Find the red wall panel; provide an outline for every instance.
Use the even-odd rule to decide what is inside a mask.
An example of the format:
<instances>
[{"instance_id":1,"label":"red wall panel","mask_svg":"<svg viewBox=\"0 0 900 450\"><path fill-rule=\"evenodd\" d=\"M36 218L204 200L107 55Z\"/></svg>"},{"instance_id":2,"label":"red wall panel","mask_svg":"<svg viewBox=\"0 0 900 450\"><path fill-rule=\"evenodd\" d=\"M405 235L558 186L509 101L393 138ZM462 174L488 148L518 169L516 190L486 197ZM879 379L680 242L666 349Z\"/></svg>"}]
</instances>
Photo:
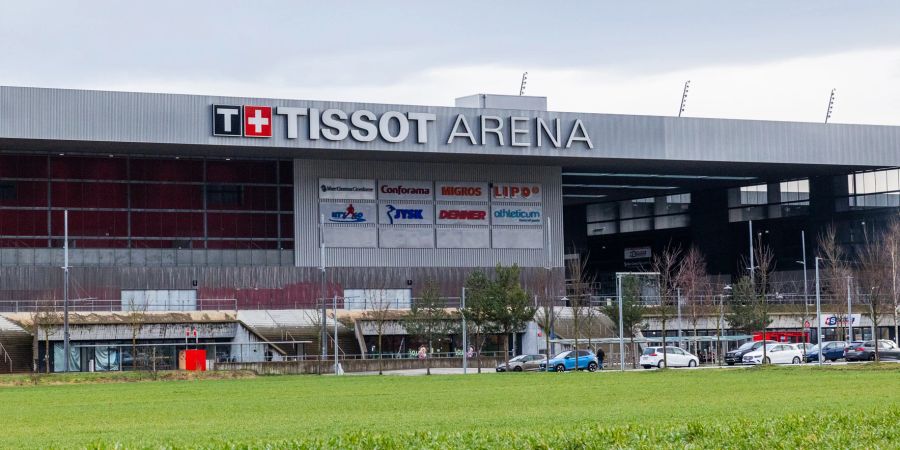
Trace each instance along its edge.
<instances>
[{"instance_id":1,"label":"red wall panel","mask_svg":"<svg viewBox=\"0 0 900 450\"><path fill-rule=\"evenodd\" d=\"M119 183L77 182L52 182L51 187L51 201L53 207L86 208L127 208L127 184Z\"/></svg>"},{"instance_id":2,"label":"red wall panel","mask_svg":"<svg viewBox=\"0 0 900 450\"><path fill-rule=\"evenodd\" d=\"M133 209L198 209L203 209L202 188L200 185L148 184L133 184L131 187L131 205Z\"/></svg>"},{"instance_id":3,"label":"red wall panel","mask_svg":"<svg viewBox=\"0 0 900 450\"><path fill-rule=\"evenodd\" d=\"M0 235L9 236L47 236L47 212L38 210L0 210ZM48 241L44 240L42 247L46 247Z\"/></svg>"},{"instance_id":4,"label":"red wall panel","mask_svg":"<svg viewBox=\"0 0 900 450\"><path fill-rule=\"evenodd\" d=\"M41 156L0 155L0 178L47 178L47 156Z\"/></svg>"},{"instance_id":5,"label":"red wall panel","mask_svg":"<svg viewBox=\"0 0 900 450\"><path fill-rule=\"evenodd\" d=\"M173 159L132 159L130 170L132 180L195 182L203 182L203 162L199 160L189 160L181 159L177 160Z\"/></svg>"},{"instance_id":6,"label":"red wall panel","mask_svg":"<svg viewBox=\"0 0 900 450\"><path fill-rule=\"evenodd\" d=\"M51 177L59 179L86 179L109 180L127 180L126 159L123 157L97 157L51 156L50 167L51 165Z\"/></svg>"}]
</instances>

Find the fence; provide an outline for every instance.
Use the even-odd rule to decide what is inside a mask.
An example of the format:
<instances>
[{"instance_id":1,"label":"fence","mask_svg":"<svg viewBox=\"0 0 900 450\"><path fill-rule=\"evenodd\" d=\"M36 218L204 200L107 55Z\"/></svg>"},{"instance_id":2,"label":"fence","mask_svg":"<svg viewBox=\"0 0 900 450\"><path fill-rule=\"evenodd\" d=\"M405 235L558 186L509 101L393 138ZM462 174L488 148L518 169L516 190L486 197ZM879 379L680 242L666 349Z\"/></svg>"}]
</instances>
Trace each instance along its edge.
<instances>
[{"instance_id":1,"label":"fence","mask_svg":"<svg viewBox=\"0 0 900 450\"><path fill-rule=\"evenodd\" d=\"M140 307L144 311L198 311L237 310L237 299L230 299L196 299L196 304L186 304L182 302L170 302L154 303L147 306L146 310ZM98 299L88 298L86 299L72 299L68 300L69 311L76 312L129 311L129 303L119 299ZM52 300L0 300L0 312L62 311L64 307L63 300L56 299Z\"/></svg>"}]
</instances>

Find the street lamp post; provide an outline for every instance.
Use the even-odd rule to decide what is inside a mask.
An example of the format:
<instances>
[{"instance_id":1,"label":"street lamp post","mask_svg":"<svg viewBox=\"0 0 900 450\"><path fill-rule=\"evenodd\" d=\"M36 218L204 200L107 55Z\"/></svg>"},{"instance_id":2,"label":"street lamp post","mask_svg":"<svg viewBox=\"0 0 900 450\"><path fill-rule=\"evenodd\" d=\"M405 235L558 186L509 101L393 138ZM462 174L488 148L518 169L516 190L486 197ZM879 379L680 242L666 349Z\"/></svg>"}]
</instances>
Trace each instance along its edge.
<instances>
[{"instance_id":1,"label":"street lamp post","mask_svg":"<svg viewBox=\"0 0 900 450\"><path fill-rule=\"evenodd\" d=\"M819 345L818 360L819 365L822 365L823 361L823 344L822 346L823 339L821 317L821 290L819 268L819 261L822 259L816 256L815 261L815 274L816 296L816 310L817 332L817 344Z\"/></svg>"}]
</instances>

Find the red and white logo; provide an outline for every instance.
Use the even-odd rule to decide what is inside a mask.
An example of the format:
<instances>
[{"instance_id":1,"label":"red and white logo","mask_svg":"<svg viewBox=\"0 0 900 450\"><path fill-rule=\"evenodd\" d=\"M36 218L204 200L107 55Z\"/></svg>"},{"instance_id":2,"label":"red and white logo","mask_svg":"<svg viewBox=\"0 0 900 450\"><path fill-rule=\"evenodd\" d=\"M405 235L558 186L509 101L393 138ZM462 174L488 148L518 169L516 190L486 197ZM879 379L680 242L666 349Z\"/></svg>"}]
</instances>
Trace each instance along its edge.
<instances>
[{"instance_id":1,"label":"red and white logo","mask_svg":"<svg viewBox=\"0 0 900 450\"><path fill-rule=\"evenodd\" d=\"M256 106L244 105L244 136L249 137L272 137L272 108L265 106Z\"/></svg>"}]
</instances>

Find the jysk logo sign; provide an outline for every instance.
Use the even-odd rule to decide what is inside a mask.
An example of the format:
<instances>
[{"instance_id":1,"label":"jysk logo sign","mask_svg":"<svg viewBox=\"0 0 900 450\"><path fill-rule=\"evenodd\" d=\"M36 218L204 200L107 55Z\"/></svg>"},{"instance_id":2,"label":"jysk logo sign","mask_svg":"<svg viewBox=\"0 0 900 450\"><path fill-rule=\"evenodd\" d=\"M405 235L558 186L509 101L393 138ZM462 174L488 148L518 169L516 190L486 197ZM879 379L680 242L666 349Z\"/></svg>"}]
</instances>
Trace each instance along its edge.
<instances>
[{"instance_id":1,"label":"jysk logo sign","mask_svg":"<svg viewBox=\"0 0 900 450\"><path fill-rule=\"evenodd\" d=\"M237 105L212 105L213 125L213 135L218 136L272 137L272 108L267 106Z\"/></svg>"},{"instance_id":2,"label":"jysk logo sign","mask_svg":"<svg viewBox=\"0 0 900 450\"><path fill-rule=\"evenodd\" d=\"M433 219L432 208L428 205L409 205L387 204L381 206L382 210L381 215L381 223L386 224L429 224L433 223Z\"/></svg>"}]
</instances>

